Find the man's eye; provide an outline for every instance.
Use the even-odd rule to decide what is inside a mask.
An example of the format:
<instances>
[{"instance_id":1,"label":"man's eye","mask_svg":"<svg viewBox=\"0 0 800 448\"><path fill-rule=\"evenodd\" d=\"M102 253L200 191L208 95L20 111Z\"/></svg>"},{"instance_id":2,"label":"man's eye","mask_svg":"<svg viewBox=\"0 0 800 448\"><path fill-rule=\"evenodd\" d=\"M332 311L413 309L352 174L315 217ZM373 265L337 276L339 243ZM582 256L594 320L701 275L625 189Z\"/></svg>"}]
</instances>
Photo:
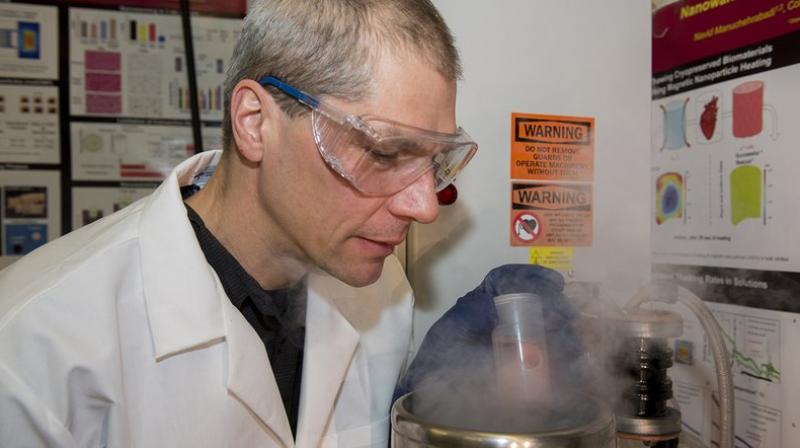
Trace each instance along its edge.
<instances>
[{"instance_id":1,"label":"man's eye","mask_svg":"<svg viewBox=\"0 0 800 448\"><path fill-rule=\"evenodd\" d=\"M376 147L370 153L370 155L375 162L381 165L386 166L393 166L397 164L401 158L399 151Z\"/></svg>"}]
</instances>

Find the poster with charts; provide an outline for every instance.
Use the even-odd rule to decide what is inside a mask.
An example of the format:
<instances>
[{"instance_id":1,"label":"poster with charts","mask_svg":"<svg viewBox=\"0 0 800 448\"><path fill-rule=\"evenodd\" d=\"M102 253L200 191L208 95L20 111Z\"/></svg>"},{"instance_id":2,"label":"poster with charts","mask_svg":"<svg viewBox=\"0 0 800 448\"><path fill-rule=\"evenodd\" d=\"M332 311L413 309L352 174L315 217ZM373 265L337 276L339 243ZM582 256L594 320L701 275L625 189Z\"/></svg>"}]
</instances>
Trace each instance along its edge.
<instances>
[{"instance_id":1,"label":"poster with charts","mask_svg":"<svg viewBox=\"0 0 800 448\"><path fill-rule=\"evenodd\" d=\"M12 163L55 164L60 163L59 104L58 86L17 85L0 83L0 162Z\"/></svg>"},{"instance_id":2,"label":"poster with charts","mask_svg":"<svg viewBox=\"0 0 800 448\"><path fill-rule=\"evenodd\" d=\"M790 342L800 339L800 325L796 314L756 309L710 302L709 307L720 325L730 358L735 400L736 447L782 448L796 445L798 405L791 397L796 397L796 379L800 377L800 361L796 355L796 345ZM716 387L714 364L708 341L699 322L694 316L684 315L684 333L672 342L676 363L669 373L672 378L674 395L683 416L683 429L706 441L717 440L719 420L719 403Z\"/></svg>"},{"instance_id":3,"label":"poster with charts","mask_svg":"<svg viewBox=\"0 0 800 448\"><path fill-rule=\"evenodd\" d=\"M73 187L72 192L72 228L76 229L94 222L121 210L131 204L153 192L156 187L127 186L129 187Z\"/></svg>"},{"instance_id":4,"label":"poster with charts","mask_svg":"<svg viewBox=\"0 0 800 448\"><path fill-rule=\"evenodd\" d=\"M800 190L796 187L800 160L800 127L794 124L800 120L800 51L800 2L790 1L727 2L658 0L654 2L652 38L653 57L651 126L653 279L676 282L703 298L720 325L730 358L735 396L735 446L740 447L779 448L800 445L800 389L800 358L796 342L800 337L800 245L795 243L800 225ZM681 408L683 428L711 446L718 442L720 416L715 371L706 336L696 319L686 311L683 335L674 341L674 395Z\"/></svg>"},{"instance_id":5,"label":"poster with charts","mask_svg":"<svg viewBox=\"0 0 800 448\"><path fill-rule=\"evenodd\" d=\"M69 8L70 111L73 116L134 117L156 119L188 119L190 115L187 74L180 16L176 14L153 14L123 11ZM202 120L222 121L222 86L225 68L231 55L241 27L241 20L205 17L192 17L198 88L198 99Z\"/></svg>"},{"instance_id":6,"label":"poster with charts","mask_svg":"<svg viewBox=\"0 0 800 448\"><path fill-rule=\"evenodd\" d=\"M657 263L800 273L800 246L786 243L795 239L800 220L797 208L800 198L795 175L800 165L800 151L795 150L800 139L800 95L797 82L800 76L800 7L791 9L784 1L771 0L763 2L726 2L707 8L695 1L669 1L653 13L652 139L651 143L653 208L651 219L653 254Z\"/></svg>"},{"instance_id":7,"label":"poster with charts","mask_svg":"<svg viewBox=\"0 0 800 448\"><path fill-rule=\"evenodd\" d=\"M33 5L14 3L1 3L0 8L0 77L11 78L41 79L54 80L58 79L58 11L55 6Z\"/></svg>"},{"instance_id":8,"label":"poster with charts","mask_svg":"<svg viewBox=\"0 0 800 448\"><path fill-rule=\"evenodd\" d=\"M106 123L72 122L71 127L72 171L72 179L84 181L159 181L164 179L176 165L195 153L191 127L184 126L173 126L130 123ZM203 127L203 149L219 149L221 145L221 128Z\"/></svg>"},{"instance_id":9,"label":"poster with charts","mask_svg":"<svg viewBox=\"0 0 800 448\"><path fill-rule=\"evenodd\" d=\"M29 170L1 170L0 175L0 233L2 237L0 243L0 270L14 261L61 235L61 196L60 175L59 171Z\"/></svg>"},{"instance_id":10,"label":"poster with charts","mask_svg":"<svg viewBox=\"0 0 800 448\"><path fill-rule=\"evenodd\" d=\"M652 155L653 159L652 186L655 196L652 221L654 252L660 263L708 265L730 268L750 269L756 263L761 269L800 272L800 246L785 243L795 238L800 221L796 206L800 201L800 191L797 187L796 173L800 163L800 152L795 149L800 137L800 127L791 124L800 119L800 90L796 87L800 75L800 58L797 64L735 78L656 99L652 106Z\"/></svg>"}]
</instances>

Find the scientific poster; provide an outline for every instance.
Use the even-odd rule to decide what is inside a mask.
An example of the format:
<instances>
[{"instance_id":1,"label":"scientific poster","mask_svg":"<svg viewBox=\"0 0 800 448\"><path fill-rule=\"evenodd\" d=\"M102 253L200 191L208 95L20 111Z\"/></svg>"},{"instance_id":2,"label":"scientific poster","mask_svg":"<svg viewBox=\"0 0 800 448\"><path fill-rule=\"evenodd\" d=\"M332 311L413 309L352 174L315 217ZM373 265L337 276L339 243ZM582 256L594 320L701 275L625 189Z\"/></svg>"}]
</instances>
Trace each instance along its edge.
<instances>
[{"instance_id":1,"label":"scientific poster","mask_svg":"<svg viewBox=\"0 0 800 448\"><path fill-rule=\"evenodd\" d=\"M0 8L0 78L26 78L54 80L58 79L58 11L55 6L43 6L14 3L1 3Z\"/></svg>"},{"instance_id":2,"label":"scientific poster","mask_svg":"<svg viewBox=\"0 0 800 448\"><path fill-rule=\"evenodd\" d=\"M796 391L800 370L796 361L796 348L792 342L800 339L800 328L797 324L797 314L780 312L716 303L707 303L719 323L729 350L734 387L735 409L736 447L784 448L796 445L798 435L795 423L797 415ZM683 415L683 430L707 440L718 440L719 408L713 357L700 323L687 313L684 317L684 334L674 341L675 365L669 372L674 382L674 394Z\"/></svg>"},{"instance_id":3,"label":"scientific poster","mask_svg":"<svg viewBox=\"0 0 800 448\"><path fill-rule=\"evenodd\" d=\"M177 164L196 153L190 119L187 63L178 0L134 0L38 1L33 4L15 0L0 3L0 169L4 169L0 183L0 268L67 231L108 215L152 191ZM247 4L246 0L191 0L192 19L198 103L202 120L203 150L220 148L224 73L239 34Z\"/></svg>"},{"instance_id":4,"label":"scientific poster","mask_svg":"<svg viewBox=\"0 0 800 448\"><path fill-rule=\"evenodd\" d=\"M28 164L40 164L47 163L56 164L60 162L59 106L58 87L51 86L16 85L0 84L0 162Z\"/></svg>"},{"instance_id":5,"label":"scientific poster","mask_svg":"<svg viewBox=\"0 0 800 448\"><path fill-rule=\"evenodd\" d=\"M201 113L201 118L205 120L222 121L223 95L223 85L225 77L225 70L234 51L234 47L241 30L241 20L202 16L193 16L192 21L193 37L195 56L195 67L197 74L198 96L198 102ZM185 88L180 91L183 97L178 96L183 112L189 114L188 101L188 92ZM187 85L185 67L182 67L172 85L177 86Z\"/></svg>"},{"instance_id":6,"label":"scientific poster","mask_svg":"<svg viewBox=\"0 0 800 448\"><path fill-rule=\"evenodd\" d=\"M180 16L173 14L154 14L123 11L70 8L70 114L81 116L134 117L154 119L188 119L190 115L187 73ZM192 22L195 47L199 107L202 120L222 121L222 86L224 71L241 27L241 19L195 17Z\"/></svg>"},{"instance_id":7,"label":"scientific poster","mask_svg":"<svg viewBox=\"0 0 800 448\"><path fill-rule=\"evenodd\" d=\"M653 22L652 180L653 210L651 218L654 278L674 280L706 300L720 323L731 356L736 399L736 446L774 448L800 446L800 405L789 397L800 397L800 358L793 342L800 339L800 246L794 243L800 223L800 190L796 185L800 154L796 149L800 138L800 88L800 1L771 0L758 2L654 1ZM683 428L709 443L718 436L718 402L712 392L716 387L708 344L699 325L687 313L684 335L675 341L676 367L672 369L676 398L683 414Z\"/></svg>"},{"instance_id":8,"label":"scientific poster","mask_svg":"<svg viewBox=\"0 0 800 448\"><path fill-rule=\"evenodd\" d=\"M140 124L73 122L71 126L72 176L73 180L108 181L159 181L165 178L177 164L195 153L191 127L182 126L172 126ZM221 147L221 128L203 128L203 143L206 149L217 149Z\"/></svg>"},{"instance_id":9,"label":"scientific poster","mask_svg":"<svg viewBox=\"0 0 800 448\"><path fill-rule=\"evenodd\" d=\"M56 164L60 162L59 107L58 88L55 84L59 77L58 62L58 11L56 7L21 4L2 3L0 7L0 162L19 164Z\"/></svg>"},{"instance_id":10,"label":"scientific poster","mask_svg":"<svg viewBox=\"0 0 800 448\"><path fill-rule=\"evenodd\" d=\"M119 188L105 187L73 187L72 192L72 228L76 229L108 216L117 211L121 210L136 201L152 193L155 187L132 186Z\"/></svg>"},{"instance_id":11,"label":"scientific poster","mask_svg":"<svg viewBox=\"0 0 800 448\"><path fill-rule=\"evenodd\" d=\"M795 236L800 220L794 206L800 197L796 184L796 167L800 167L800 152L793 149L800 138L800 127L792 125L800 116L799 63L704 86L654 100L652 112L655 206L653 223L654 249L659 262L744 269L750 269L757 265L762 270L800 271L800 246L785 244Z\"/></svg>"},{"instance_id":12,"label":"scientific poster","mask_svg":"<svg viewBox=\"0 0 800 448\"><path fill-rule=\"evenodd\" d=\"M61 235L61 206L60 173L56 171L30 170L1 170L0 175L0 233L2 237L0 244L0 270L21 256L26 254Z\"/></svg>"},{"instance_id":13,"label":"scientific poster","mask_svg":"<svg viewBox=\"0 0 800 448\"><path fill-rule=\"evenodd\" d=\"M674 1L654 11L653 39L654 57L652 125L653 197L652 235L656 271L702 281L703 291L713 300L754 307L796 312L800 310L800 300L781 300L784 295L800 290L800 247L790 243L800 222L797 205L800 195L795 183L795 170L800 164L800 153L794 150L800 138L800 128L792 124L800 118L800 90L796 89L800 73L800 9L796 3L779 1L712 4Z\"/></svg>"}]
</instances>

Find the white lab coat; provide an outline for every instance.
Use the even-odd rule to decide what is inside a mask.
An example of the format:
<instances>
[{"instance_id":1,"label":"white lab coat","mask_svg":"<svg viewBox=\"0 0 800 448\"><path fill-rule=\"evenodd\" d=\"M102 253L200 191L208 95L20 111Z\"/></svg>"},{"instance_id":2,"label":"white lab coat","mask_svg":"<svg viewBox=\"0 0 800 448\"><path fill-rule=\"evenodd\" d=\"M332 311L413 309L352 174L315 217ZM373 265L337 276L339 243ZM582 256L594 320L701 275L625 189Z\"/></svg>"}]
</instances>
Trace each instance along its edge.
<instances>
[{"instance_id":1,"label":"white lab coat","mask_svg":"<svg viewBox=\"0 0 800 448\"><path fill-rule=\"evenodd\" d=\"M321 272L309 275L306 338L297 440L295 444L262 341L226 296L216 274L206 262L187 217L178 188L217 159L219 153L202 153L182 163L153 194L109 217L52 242L0 272L0 447L341 447L388 446L388 415L392 391L409 350L413 295L396 258L387 259L381 279L367 288L352 288Z\"/></svg>"}]
</instances>

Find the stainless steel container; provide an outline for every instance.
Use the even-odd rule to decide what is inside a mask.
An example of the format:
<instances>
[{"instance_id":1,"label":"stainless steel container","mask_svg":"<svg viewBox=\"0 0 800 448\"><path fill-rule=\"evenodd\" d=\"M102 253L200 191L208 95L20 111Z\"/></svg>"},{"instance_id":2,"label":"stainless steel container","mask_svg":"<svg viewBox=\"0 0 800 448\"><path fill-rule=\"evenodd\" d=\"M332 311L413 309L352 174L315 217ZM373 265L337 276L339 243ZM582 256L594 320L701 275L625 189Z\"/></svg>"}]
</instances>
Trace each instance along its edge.
<instances>
[{"instance_id":1,"label":"stainless steel container","mask_svg":"<svg viewBox=\"0 0 800 448\"><path fill-rule=\"evenodd\" d=\"M414 393L403 396L395 403L391 411L392 439L392 447L397 448L575 448L612 448L617 446L613 413L600 406L592 417L578 426L534 433L503 433L479 431L438 424L421 418L414 414Z\"/></svg>"}]
</instances>

